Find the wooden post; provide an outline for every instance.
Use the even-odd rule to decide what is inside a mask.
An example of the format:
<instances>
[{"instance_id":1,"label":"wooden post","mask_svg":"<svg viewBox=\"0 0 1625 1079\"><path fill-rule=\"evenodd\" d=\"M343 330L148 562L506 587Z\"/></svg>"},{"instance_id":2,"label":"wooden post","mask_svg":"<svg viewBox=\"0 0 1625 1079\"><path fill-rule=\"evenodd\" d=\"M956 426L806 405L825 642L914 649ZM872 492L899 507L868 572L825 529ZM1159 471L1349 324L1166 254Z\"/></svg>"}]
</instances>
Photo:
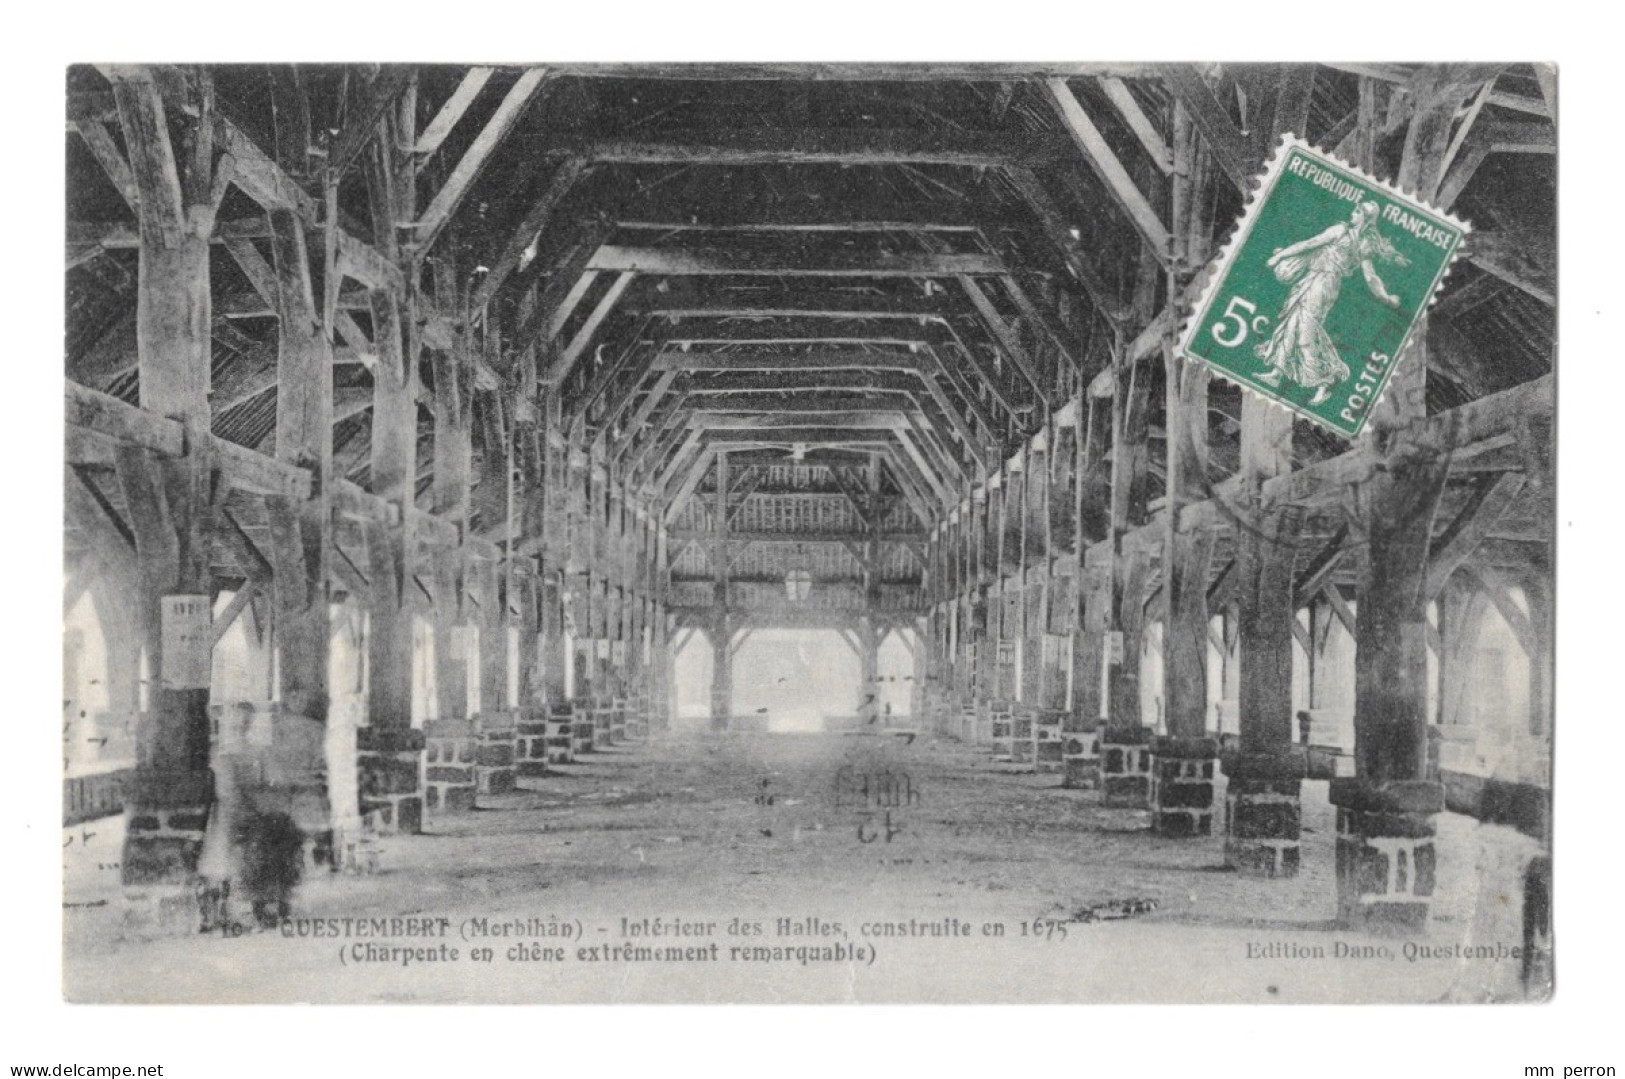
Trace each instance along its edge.
<instances>
[{"instance_id":1,"label":"wooden post","mask_svg":"<svg viewBox=\"0 0 1625 1079\"><path fill-rule=\"evenodd\" d=\"M209 557L217 478L210 437L211 312L208 239L212 226L208 89L200 85L201 118L192 157L176 159L164 106L148 71L108 69L139 197L136 338L141 408L184 423L187 454L161 462L147 450L120 445L115 462L136 546L136 623L148 657L148 709L137 717L137 772L126 794L126 833L120 865L131 915L177 931L194 932L199 922L194 887L212 793L208 678L176 682L169 676L189 666L195 675L203 655L166 655L163 611L166 596L194 596L207 605L213 596Z\"/></svg>"},{"instance_id":2,"label":"wooden post","mask_svg":"<svg viewBox=\"0 0 1625 1079\"><path fill-rule=\"evenodd\" d=\"M1175 739L1204 739L1206 735L1207 695L1208 612L1206 600L1208 568L1215 537L1209 528L1191 532L1176 532L1169 548L1164 587L1166 610L1164 625L1164 694L1168 734Z\"/></svg>"},{"instance_id":3,"label":"wooden post","mask_svg":"<svg viewBox=\"0 0 1625 1079\"><path fill-rule=\"evenodd\" d=\"M457 628L465 622L464 586L467 571L466 552L460 544L468 533L471 462L472 376L466 329L457 328L449 341L436 342L440 347L431 346L430 357L434 375L434 472L432 502L434 513L456 526L459 544L455 550L437 552L434 570L434 599L439 720L446 721L468 719L468 660L465 649L466 638ZM436 309L444 315L455 309L457 291L451 264L443 261L434 262Z\"/></svg>"},{"instance_id":4,"label":"wooden post","mask_svg":"<svg viewBox=\"0 0 1625 1079\"><path fill-rule=\"evenodd\" d=\"M1426 435L1426 319L1422 319L1383 400L1373 410L1365 440L1382 464L1355 492L1356 519L1352 524L1360 555L1355 666L1356 777L1332 782L1331 801L1338 806L1338 919L1348 927L1415 932L1428 921L1437 861L1430 818L1443 808L1443 787L1426 780L1428 707L1427 574L1433 523L1449 472L1450 437ZM1482 81L1463 82L1461 69L1423 68L1409 87L1414 107L1396 180L1423 201L1437 193L1457 107Z\"/></svg>"},{"instance_id":5,"label":"wooden post","mask_svg":"<svg viewBox=\"0 0 1625 1079\"><path fill-rule=\"evenodd\" d=\"M1099 747L1097 731L1102 717L1106 636L1110 628L1112 568L1089 557L1093 541L1101 538L1092 527L1100 516L1098 473L1108 448L1110 402L1096 401L1084 390L1080 391L1075 421L1077 425L1073 466L1073 496L1075 577L1075 607L1072 642L1072 707L1064 726L1063 787L1094 790L1099 784Z\"/></svg>"},{"instance_id":6,"label":"wooden post","mask_svg":"<svg viewBox=\"0 0 1625 1079\"><path fill-rule=\"evenodd\" d=\"M711 699L711 730L720 732L728 730L732 708L731 644L733 633L728 614L723 610L715 614L708 631L713 651Z\"/></svg>"},{"instance_id":7,"label":"wooden post","mask_svg":"<svg viewBox=\"0 0 1625 1079\"><path fill-rule=\"evenodd\" d=\"M713 534L710 554L714 577L713 593L714 619L710 634L713 651L713 669L711 699L711 728L715 731L727 731L732 711L731 647L733 628L729 615L727 570L728 554L727 534L729 469L728 453L724 451L716 455L713 512Z\"/></svg>"},{"instance_id":8,"label":"wooden post","mask_svg":"<svg viewBox=\"0 0 1625 1079\"><path fill-rule=\"evenodd\" d=\"M860 669L860 678L858 714L861 722L867 725L877 724L880 713L878 677L878 650L880 638L873 615L859 617L854 628L859 647Z\"/></svg>"},{"instance_id":9,"label":"wooden post","mask_svg":"<svg viewBox=\"0 0 1625 1079\"><path fill-rule=\"evenodd\" d=\"M412 727L413 703L415 531L415 487L417 471L418 342L411 313L412 294L376 288L369 294L375 354L370 469L372 492L397 507L399 523L368 522L367 529L371 598L368 644L368 723L357 735L362 815L373 815L374 826L410 834L421 832L423 805L420 768L423 734ZM411 155L397 151L399 123L415 124L415 112L404 107L416 97L415 77L403 91L400 117L384 117L365 166L375 245L385 257L400 265L395 222L414 218Z\"/></svg>"}]
</instances>

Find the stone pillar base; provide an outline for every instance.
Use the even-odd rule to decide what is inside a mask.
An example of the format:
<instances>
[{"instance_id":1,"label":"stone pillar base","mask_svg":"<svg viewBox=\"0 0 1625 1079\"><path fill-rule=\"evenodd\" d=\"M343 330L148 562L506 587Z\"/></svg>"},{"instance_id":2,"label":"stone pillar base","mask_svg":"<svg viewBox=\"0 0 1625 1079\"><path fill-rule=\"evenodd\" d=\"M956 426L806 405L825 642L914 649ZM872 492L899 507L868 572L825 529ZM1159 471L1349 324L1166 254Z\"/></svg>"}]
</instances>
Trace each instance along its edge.
<instances>
[{"instance_id":1,"label":"stone pillar base","mask_svg":"<svg viewBox=\"0 0 1625 1079\"><path fill-rule=\"evenodd\" d=\"M572 726L572 757L578 758L593 751L595 729L594 710L591 700L577 700L572 702L571 722Z\"/></svg>"},{"instance_id":2,"label":"stone pillar base","mask_svg":"<svg viewBox=\"0 0 1625 1079\"><path fill-rule=\"evenodd\" d=\"M1058 710L1042 710L1037 713L1034 732L1034 763L1036 771L1050 774L1063 772L1064 768L1064 745L1062 726L1066 713Z\"/></svg>"},{"instance_id":3,"label":"stone pillar base","mask_svg":"<svg viewBox=\"0 0 1625 1079\"><path fill-rule=\"evenodd\" d=\"M427 721L422 729L426 739L424 778L425 807L428 812L452 813L472 811L475 807L476 789L476 730L471 722L458 720Z\"/></svg>"},{"instance_id":4,"label":"stone pillar base","mask_svg":"<svg viewBox=\"0 0 1625 1079\"><path fill-rule=\"evenodd\" d=\"M574 717L572 705L566 701L551 706L547 719L546 759L549 765L571 763L574 758Z\"/></svg>"},{"instance_id":5,"label":"stone pillar base","mask_svg":"<svg viewBox=\"0 0 1625 1079\"><path fill-rule=\"evenodd\" d=\"M1302 754L1283 753L1238 755L1226 758L1223 769L1228 779L1225 807L1225 864L1245 877L1269 879L1296 877L1300 867L1301 807L1301 785L1306 769Z\"/></svg>"},{"instance_id":6,"label":"stone pillar base","mask_svg":"<svg viewBox=\"0 0 1625 1079\"><path fill-rule=\"evenodd\" d=\"M625 736L629 742L642 742L647 740L650 728L648 717L649 705L647 697L638 695L628 699L626 705L625 722Z\"/></svg>"},{"instance_id":7,"label":"stone pillar base","mask_svg":"<svg viewBox=\"0 0 1625 1079\"><path fill-rule=\"evenodd\" d=\"M515 759L516 778L536 777L547 774L549 722L545 709L527 708L519 712L516 724Z\"/></svg>"},{"instance_id":8,"label":"stone pillar base","mask_svg":"<svg viewBox=\"0 0 1625 1079\"><path fill-rule=\"evenodd\" d=\"M1153 747L1152 829L1159 835L1181 838L1212 835L1218 742L1214 739L1163 737L1156 740Z\"/></svg>"},{"instance_id":9,"label":"stone pillar base","mask_svg":"<svg viewBox=\"0 0 1625 1079\"><path fill-rule=\"evenodd\" d=\"M1151 758L1151 731L1145 726L1109 726L1100 733L1100 769L1104 806L1142 809L1150 807L1152 790Z\"/></svg>"},{"instance_id":10,"label":"stone pillar base","mask_svg":"<svg viewBox=\"0 0 1625 1079\"><path fill-rule=\"evenodd\" d=\"M1441 784L1422 780L1376 784L1358 777L1332 780L1329 799L1337 808L1336 873L1339 922L1344 928L1386 934L1415 933L1426 927L1436 882L1435 816L1444 809L1444 792Z\"/></svg>"},{"instance_id":11,"label":"stone pillar base","mask_svg":"<svg viewBox=\"0 0 1625 1079\"><path fill-rule=\"evenodd\" d=\"M203 925L204 909L198 869L214 791L214 777L210 771L167 771L139 768L131 773L125 788L126 831L121 858L125 928L136 931L181 934L198 932Z\"/></svg>"},{"instance_id":12,"label":"stone pillar base","mask_svg":"<svg viewBox=\"0 0 1625 1079\"><path fill-rule=\"evenodd\" d=\"M1012 710L1010 722L1011 726L1010 737L1011 741L1010 756L1015 763L1026 765L1036 765L1036 745L1038 713L1035 709L1018 706Z\"/></svg>"},{"instance_id":13,"label":"stone pillar base","mask_svg":"<svg viewBox=\"0 0 1625 1079\"><path fill-rule=\"evenodd\" d=\"M379 834L420 834L422 829L423 799L421 768L426 738L421 730L360 727L357 731L357 743L361 814L370 830Z\"/></svg>"},{"instance_id":14,"label":"stone pillar base","mask_svg":"<svg viewBox=\"0 0 1625 1079\"><path fill-rule=\"evenodd\" d=\"M518 739L518 714L511 711L480 712L475 721L477 740L475 762L476 793L487 795L510 793L516 789L516 750Z\"/></svg>"},{"instance_id":15,"label":"stone pillar base","mask_svg":"<svg viewBox=\"0 0 1625 1079\"><path fill-rule=\"evenodd\" d=\"M1062 787L1068 789L1095 790L1101 787L1100 733L1098 729L1085 730L1066 730L1062 736Z\"/></svg>"},{"instance_id":16,"label":"stone pillar base","mask_svg":"<svg viewBox=\"0 0 1625 1079\"><path fill-rule=\"evenodd\" d=\"M595 699L592 703L593 735L593 748L598 751L607 748L611 745L611 731L612 713L610 702L604 699Z\"/></svg>"},{"instance_id":17,"label":"stone pillar base","mask_svg":"<svg viewBox=\"0 0 1625 1079\"><path fill-rule=\"evenodd\" d=\"M981 718L979 735L985 730L985 737L995 757L1012 757L1012 745L1014 726L1014 719L1011 703L1002 700L988 701L984 707L984 714Z\"/></svg>"}]
</instances>

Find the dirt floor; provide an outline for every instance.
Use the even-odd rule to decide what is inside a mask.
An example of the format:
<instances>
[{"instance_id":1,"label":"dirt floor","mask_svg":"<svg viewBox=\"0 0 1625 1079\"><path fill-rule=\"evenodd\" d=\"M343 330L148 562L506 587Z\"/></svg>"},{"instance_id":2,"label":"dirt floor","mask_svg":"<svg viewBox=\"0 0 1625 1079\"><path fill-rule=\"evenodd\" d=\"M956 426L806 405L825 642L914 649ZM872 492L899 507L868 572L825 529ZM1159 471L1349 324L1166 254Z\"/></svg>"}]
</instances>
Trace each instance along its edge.
<instances>
[{"instance_id":1,"label":"dirt floor","mask_svg":"<svg viewBox=\"0 0 1625 1079\"><path fill-rule=\"evenodd\" d=\"M325 876L302 885L292 921L280 930L138 940L120 927L116 862L121 826L116 818L66 830L65 992L69 1000L178 1002L1055 1001L1407 1002L1525 1000L1515 958L1458 957L1457 944L1507 952L1521 944L1521 875L1537 844L1511 830L1448 814L1440 818L1440 889L1430 930L1408 942L1341 932L1334 927L1333 818L1324 783L1306 783L1303 873L1292 881L1249 881L1223 869L1221 838L1164 841L1147 833L1147 813L1103 808L1098 793L1061 790L1059 775L1020 773L958 743L884 735L771 734L672 738L598 754L461 816L431 819L428 835L381 839L376 873ZM865 808L860 783L890 777L895 808Z\"/></svg>"}]
</instances>

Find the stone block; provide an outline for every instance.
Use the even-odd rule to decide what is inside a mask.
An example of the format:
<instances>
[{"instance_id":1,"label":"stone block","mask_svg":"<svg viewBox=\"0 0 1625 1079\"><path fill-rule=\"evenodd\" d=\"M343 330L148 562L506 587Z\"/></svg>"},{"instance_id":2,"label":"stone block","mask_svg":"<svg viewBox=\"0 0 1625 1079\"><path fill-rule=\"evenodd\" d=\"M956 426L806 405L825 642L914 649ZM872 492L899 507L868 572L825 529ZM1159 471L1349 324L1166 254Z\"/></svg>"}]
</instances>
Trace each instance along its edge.
<instances>
[{"instance_id":1,"label":"stone block","mask_svg":"<svg viewBox=\"0 0 1625 1079\"><path fill-rule=\"evenodd\" d=\"M208 818L207 810L188 808L183 810L172 810L168 815L166 823L166 830L201 833L207 828Z\"/></svg>"},{"instance_id":2,"label":"stone block","mask_svg":"<svg viewBox=\"0 0 1625 1079\"><path fill-rule=\"evenodd\" d=\"M1479 818L1485 822L1507 825L1538 839L1546 839L1549 829L1550 805L1550 791L1534 785L1490 778L1485 783L1481 799Z\"/></svg>"},{"instance_id":3,"label":"stone block","mask_svg":"<svg viewBox=\"0 0 1625 1079\"><path fill-rule=\"evenodd\" d=\"M464 784L473 782L473 769L462 767L435 766L425 769L425 778L429 783L452 784Z\"/></svg>"},{"instance_id":4,"label":"stone block","mask_svg":"<svg viewBox=\"0 0 1625 1079\"><path fill-rule=\"evenodd\" d=\"M1223 773L1231 779L1254 782L1265 781L1284 781L1292 784L1291 790L1296 792L1298 783L1307 776L1307 754L1295 748L1288 747L1279 753L1249 754L1239 753L1222 757L1221 762Z\"/></svg>"},{"instance_id":5,"label":"stone block","mask_svg":"<svg viewBox=\"0 0 1625 1079\"><path fill-rule=\"evenodd\" d=\"M440 810L448 813L472 811L475 807L476 792L474 786L449 786L444 789L441 799Z\"/></svg>"},{"instance_id":6,"label":"stone block","mask_svg":"<svg viewBox=\"0 0 1625 1079\"><path fill-rule=\"evenodd\" d=\"M202 847L202 834L189 835L156 835L126 836L121 857L122 882L130 887L166 884L188 884L195 878Z\"/></svg>"},{"instance_id":7,"label":"stone block","mask_svg":"<svg viewBox=\"0 0 1625 1079\"><path fill-rule=\"evenodd\" d=\"M472 722L465 720L431 720L424 723L422 730L427 739L451 740L470 739L476 736L476 731Z\"/></svg>"},{"instance_id":8,"label":"stone block","mask_svg":"<svg viewBox=\"0 0 1625 1079\"><path fill-rule=\"evenodd\" d=\"M1171 838L1191 838L1211 835L1212 830L1212 812L1203 813L1181 812L1166 812L1158 810L1154 815L1153 829L1156 833Z\"/></svg>"},{"instance_id":9,"label":"stone block","mask_svg":"<svg viewBox=\"0 0 1625 1079\"><path fill-rule=\"evenodd\" d=\"M1105 805L1120 808L1146 808L1150 805L1151 785L1149 777L1138 775L1122 775L1102 774L1103 801Z\"/></svg>"},{"instance_id":10,"label":"stone block","mask_svg":"<svg viewBox=\"0 0 1625 1079\"><path fill-rule=\"evenodd\" d=\"M396 816L395 822L396 830L403 834L420 834L422 830L423 802L420 796L397 799L395 804Z\"/></svg>"},{"instance_id":11,"label":"stone block","mask_svg":"<svg viewBox=\"0 0 1625 1079\"><path fill-rule=\"evenodd\" d=\"M214 780L212 771L171 771L138 768L130 774L125 787L125 804L145 809L207 806L213 801Z\"/></svg>"},{"instance_id":12,"label":"stone block","mask_svg":"<svg viewBox=\"0 0 1625 1079\"><path fill-rule=\"evenodd\" d=\"M1157 803L1160 809L1199 809L1210 808L1213 804L1214 787L1211 782L1181 783L1159 783L1157 787Z\"/></svg>"},{"instance_id":13,"label":"stone block","mask_svg":"<svg viewBox=\"0 0 1625 1079\"><path fill-rule=\"evenodd\" d=\"M1129 745L1150 745L1152 741L1152 732L1150 728L1142 725L1114 725L1108 724L1101 733L1102 744Z\"/></svg>"},{"instance_id":14,"label":"stone block","mask_svg":"<svg viewBox=\"0 0 1625 1079\"><path fill-rule=\"evenodd\" d=\"M502 769L482 769L478 772L476 790L482 794L500 794L509 793L516 789L516 770L509 768Z\"/></svg>"},{"instance_id":15,"label":"stone block","mask_svg":"<svg viewBox=\"0 0 1625 1079\"><path fill-rule=\"evenodd\" d=\"M419 764L415 756L376 755L369 753L360 756L358 763L360 788L363 796L382 796L412 794L418 791L421 780Z\"/></svg>"},{"instance_id":16,"label":"stone block","mask_svg":"<svg viewBox=\"0 0 1625 1079\"><path fill-rule=\"evenodd\" d=\"M1217 740L1204 738L1159 737L1154 742L1156 756L1160 759L1214 761L1219 755L1219 746Z\"/></svg>"},{"instance_id":17,"label":"stone block","mask_svg":"<svg viewBox=\"0 0 1625 1079\"><path fill-rule=\"evenodd\" d=\"M1231 834L1238 839L1299 840L1301 835L1301 806L1296 802L1269 802L1263 803L1232 800L1231 820L1232 826Z\"/></svg>"},{"instance_id":18,"label":"stone block","mask_svg":"<svg viewBox=\"0 0 1625 1079\"><path fill-rule=\"evenodd\" d=\"M424 749L427 740L422 730L408 728L400 729L365 726L356 729L357 751L363 753L398 754L419 752Z\"/></svg>"},{"instance_id":19,"label":"stone block","mask_svg":"<svg viewBox=\"0 0 1625 1079\"><path fill-rule=\"evenodd\" d=\"M491 768L511 767L515 759L514 744L510 742L497 742L478 745L475 755L475 763L479 766Z\"/></svg>"},{"instance_id":20,"label":"stone block","mask_svg":"<svg viewBox=\"0 0 1625 1079\"><path fill-rule=\"evenodd\" d=\"M1425 780L1412 780L1377 784L1363 777L1344 777L1331 780L1329 799L1334 806L1360 811L1434 814L1444 810L1444 789L1442 783Z\"/></svg>"}]
</instances>

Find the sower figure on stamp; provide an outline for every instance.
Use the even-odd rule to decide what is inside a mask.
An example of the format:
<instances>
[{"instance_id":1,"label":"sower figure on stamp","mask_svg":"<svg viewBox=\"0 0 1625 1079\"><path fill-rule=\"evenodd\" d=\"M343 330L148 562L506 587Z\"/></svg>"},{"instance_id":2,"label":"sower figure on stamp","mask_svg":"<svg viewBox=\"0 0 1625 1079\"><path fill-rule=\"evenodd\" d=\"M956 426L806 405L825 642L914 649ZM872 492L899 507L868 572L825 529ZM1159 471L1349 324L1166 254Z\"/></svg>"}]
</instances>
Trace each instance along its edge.
<instances>
[{"instance_id":1,"label":"sower figure on stamp","mask_svg":"<svg viewBox=\"0 0 1625 1079\"><path fill-rule=\"evenodd\" d=\"M1281 310L1272 337L1254 350L1270 368L1258 380L1277 387L1282 376L1316 391L1309 404L1320 404L1330 396L1330 388L1349 376L1351 370L1339 354L1324 325L1339 296L1343 279L1358 266L1371 295L1392 309L1399 307L1400 299L1389 292L1372 264L1373 257L1405 266L1408 262L1375 227L1379 207L1372 201L1358 202L1348 222L1335 224L1313 237L1274 251L1266 264L1281 282L1295 282Z\"/></svg>"}]
</instances>

